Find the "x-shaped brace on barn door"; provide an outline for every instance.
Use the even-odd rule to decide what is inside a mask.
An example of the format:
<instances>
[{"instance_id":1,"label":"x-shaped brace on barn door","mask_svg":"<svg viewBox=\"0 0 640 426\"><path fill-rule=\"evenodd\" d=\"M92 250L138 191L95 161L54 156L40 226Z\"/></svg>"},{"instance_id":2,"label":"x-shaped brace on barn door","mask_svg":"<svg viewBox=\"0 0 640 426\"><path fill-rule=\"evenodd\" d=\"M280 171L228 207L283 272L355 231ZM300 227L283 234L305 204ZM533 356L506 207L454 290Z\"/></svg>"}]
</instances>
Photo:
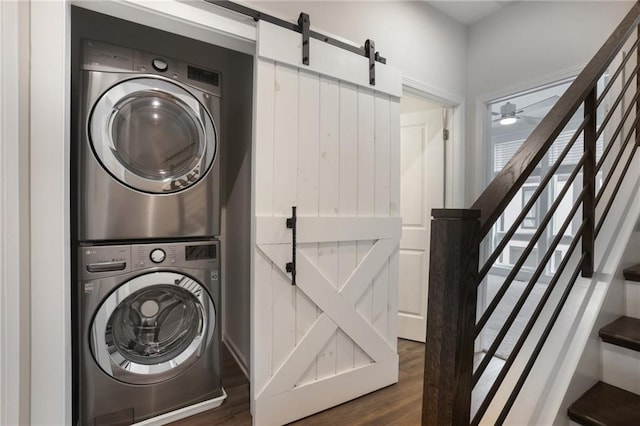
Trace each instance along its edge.
<instances>
[{"instance_id":1,"label":"x-shaped brace on barn door","mask_svg":"<svg viewBox=\"0 0 640 426\"><path fill-rule=\"evenodd\" d=\"M341 289L337 290L309 259L298 249L298 268L299 278L297 286L322 312L308 331L292 351L282 365L275 373L262 391L260 395L275 395L292 389L297 381L304 373L338 328L342 329L376 364L392 360L397 356L394 348L374 329L372 325L356 311L355 305L370 285L393 252L398 246L399 242L397 238L390 239L378 239L353 272ZM262 252L284 272L282 262L278 261L278 246L265 244L259 246Z\"/></svg>"}]
</instances>

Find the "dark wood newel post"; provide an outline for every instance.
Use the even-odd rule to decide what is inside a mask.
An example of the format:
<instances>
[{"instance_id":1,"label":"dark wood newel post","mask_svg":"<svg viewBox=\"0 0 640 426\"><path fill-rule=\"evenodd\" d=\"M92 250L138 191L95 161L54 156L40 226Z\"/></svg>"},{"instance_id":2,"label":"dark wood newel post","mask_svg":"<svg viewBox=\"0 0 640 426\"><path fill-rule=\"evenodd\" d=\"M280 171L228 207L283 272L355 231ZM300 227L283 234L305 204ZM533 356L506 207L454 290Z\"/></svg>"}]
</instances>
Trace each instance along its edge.
<instances>
[{"instance_id":1,"label":"dark wood newel post","mask_svg":"<svg viewBox=\"0 0 640 426\"><path fill-rule=\"evenodd\" d=\"M596 109L597 101L597 88L595 85L585 99L584 104L584 116L589 118L584 130L584 150L587 154L583 170L583 184L586 190L583 202L583 220L587 220L584 232L582 236L582 250L586 255L585 259L582 265L582 277L592 277L594 266L595 221L595 193L596 171L596 121L597 113Z\"/></svg>"},{"instance_id":2,"label":"dark wood newel post","mask_svg":"<svg viewBox=\"0 0 640 426\"><path fill-rule=\"evenodd\" d=\"M422 415L422 425L436 426L447 425L469 425L472 386L474 331L476 316L476 304L479 248L480 240L480 210L433 209L432 213L429 276L428 304Z\"/></svg>"}]
</instances>

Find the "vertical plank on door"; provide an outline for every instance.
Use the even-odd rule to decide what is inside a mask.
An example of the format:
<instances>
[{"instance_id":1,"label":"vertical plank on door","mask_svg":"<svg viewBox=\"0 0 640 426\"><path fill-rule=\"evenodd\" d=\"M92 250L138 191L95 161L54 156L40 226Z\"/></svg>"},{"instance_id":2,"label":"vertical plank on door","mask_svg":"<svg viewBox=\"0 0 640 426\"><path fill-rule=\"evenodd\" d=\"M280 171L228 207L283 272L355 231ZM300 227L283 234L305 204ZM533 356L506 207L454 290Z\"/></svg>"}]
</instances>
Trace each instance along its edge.
<instances>
[{"instance_id":1,"label":"vertical plank on door","mask_svg":"<svg viewBox=\"0 0 640 426\"><path fill-rule=\"evenodd\" d=\"M358 89L358 118L357 122L358 130L358 217L370 217L374 216L375 189L374 185L375 179L375 160L374 133L375 129L374 102L374 98L373 93L365 89Z\"/></svg>"},{"instance_id":2,"label":"vertical plank on door","mask_svg":"<svg viewBox=\"0 0 640 426\"><path fill-rule=\"evenodd\" d=\"M390 103L388 95L376 94L374 107L375 115L374 135L375 145L375 193L374 197L375 201L374 212L376 217L389 217L390 193Z\"/></svg>"},{"instance_id":3,"label":"vertical plank on door","mask_svg":"<svg viewBox=\"0 0 640 426\"><path fill-rule=\"evenodd\" d=\"M254 309L259 315L260 320L253 324L255 338L270 335L273 329L272 290L272 272L272 264L268 258L264 256L260 251L255 254L255 276L256 284L255 289L256 301L261 301L255 304ZM266 385L272 374L272 347L271 339L260 339L261 351L259 356L255 356L254 361L255 368L253 374L255 383L253 391L255 395L258 395Z\"/></svg>"},{"instance_id":4,"label":"vertical plank on door","mask_svg":"<svg viewBox=\"0 0 640 426\"><path fill-rule=\"evenodd\" d=\"M400 100L391 98L389 110L389 151L390 174L389 181L390 189L389 212L390 216L395 217L400 216L400 109ZM398 317L397 313L399 284L399 246L389 260L389 274L390 280L388 288L387 331L387 341L395 348L397 344L397 325Z\"/></svg>"},{"instance_id":5,"label":"vertical plank on door","mask_svg":"<svg viewBox=\"0 0 640 426\"><path fill-rule=\"evenodd\" d=\"M254 395L258 394L265 386L272 373L272 352L271 339L265 339L261 336L271 336L273 326L272 293L272 266L270 261L258 252L255 256L255 270L254 301L259 300L252 308L255 313L254 318L261 319L253 324L254 345L258 344L263 350L260 357L252 354L253 360ZM258 114L256 124L256 175L263 177L255 182L256 192L255 205L256 215L268 216L273 214L273 150L274 124L273 115L267 114ZM256 100L257 108L261 111L274 111L274 95L275 67L273 63L259 59L257 63L257 87Z\"/></svg>"},{"instance_id":6,"label":"vertical plank on door","mask_svg":"<svg viewBox=\"0 0 640 426\"><path fill-rule=\"evenodd\" d=\"M274 216L288 217L291 213L291 207L297 204L297 151L298 113L299 109L298 98L298 70L276 64L274 86L275 95L274 114L274 151L273 155L274 165ZM273 356L272 364L274 371L278 369L295 346L296 332L296 288L291 285L289 277L279 273L273 273L273 346L272 350Z\"/></svg>"},{"instance_id":7,"label":"vertical plank on door","mask_svg":"<svg viewBox=\"0 0 640 426\"><path fill-rule=\"evenodd\" d=\"M376 94L374 104L375 123L374 127L375 153L375 198L374 212L375 216L384 217L389 217L390 191L389 181L390 177L390 115L389 96ZM387 261L374 280L373 287L373 302L372 321L375 328L381 335L386 336L387 332L387 319L389 288L389 266Z\"/></svg>"},{"instance_id":8,"label":"vertical plank on door","mask_svg":"<svg viewBox=\"0 0 640 426\"><path fill-rule=\"evenodd\" d=\"M401 216L400 209L400 184L401 180L400 161L400 103L398 99L391 98L389 106L389 164L389 183L390 187L389 196L389 214L392 218Z\"/></svg>"},{"instance_id":9,"label":"vertical plank on door","mask_svg":"<svg viewBox=\"0 0 640 426\"><path fill-rule=\"evenodd\" d=\"M318 212L319 146L319 78L317 74L307 73L299 71L299 114L298 137L298 180L297 215L302 216L317 216ZM296 346L317 318L318 312L316 307L303 292L297 289L296 294ZM316 359L314 359L295 386L300 386L315 381L317 377ZM318 247L316 243L299 247L313 264L317 264Z\"/></svg>"},{"instance_id":10,"label":"vertical plank on door","mask_svg":"<svg viewBox=\"0 0 640 426\"><path fill-rule=\"evenodd\" d=\"M269 216L273 214L274 189L273 180L273 161L268 160L273 157L274 145L274 115L263 113L257 115L256 130L256 176L262 177L255 181L256 215L261 216ZM257 66L257 85L259 89L256 95L256 108L261 111L274 111L274 97L275 67L273 63L259 59Z\"/></svg>"},{"instance_id":11,"label":"vertical plank on door","mask_svg":"<svg viewBox=\"0 0 640 426\"><path fill-rule=\"evenodd\" d=\"M374 108L374 93L366 89L358 89L358 117L357 121L358 131L358 217L374 217L375 189L374 185L375 179L374 127L375 123ZM357 312L370 323L372 319L372 309L373 297L372 288L368 287L364 294L356 305ZM374 241L357 241L357 263L359 264L372 247ZM354 367L368 364L372 360L360 348L356 348L354 359Z\"/></svg>"},{"instance_id":12,"label":"vertical plank on door","mask_svg":"<svg viewBox=\"0 0 640 426\"><path fill-rule=\"evenodd\" d=\"M339 190L340 186L339 177L339 88L338 81L322 77L320 81L320 171L319 192L319 215L323 217L337 217L339 213ZM338 242L319 243L318 268L329 280L334 286L338 287ZM318 356L318 379L335 375L336 367L336 336L335 332Z\"/></svg>"},{"instance_id":13,"label":"vertical plank on door","mask_svg":"<svg viewBox=\"0 0 640 426\"><path fill-rule=\"evenodd\" d=\"M340 186L339 190L340 208L340 215L344 217L349 216L357 216L358 186L358 129L356 125L358 114L357 94L356 87L341 82L339 104L340 118L339 140L340 150ZM338 287L341 288L354 270L357 265L357 242L340 242L338 250L339 255L338 276ZM337 331L337 362L336 369L337 373L354 369L354 342L341 330Z\"/></svg>"}]
</instances>

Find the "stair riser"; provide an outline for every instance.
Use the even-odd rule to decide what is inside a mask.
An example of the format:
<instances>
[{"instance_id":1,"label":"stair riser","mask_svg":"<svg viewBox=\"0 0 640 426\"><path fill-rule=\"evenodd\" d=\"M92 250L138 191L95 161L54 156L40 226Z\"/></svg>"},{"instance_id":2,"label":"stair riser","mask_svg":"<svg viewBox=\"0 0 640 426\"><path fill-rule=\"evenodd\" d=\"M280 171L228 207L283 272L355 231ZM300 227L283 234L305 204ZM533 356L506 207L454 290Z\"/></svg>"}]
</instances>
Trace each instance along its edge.
<instances>
[{"instance_id":1,"label":"stair riser","mask_svg":"<svg viewBox=\"0 0 640 426\"><path fill-rule=\"evenodd\" d=\"M640 352L603 342L601 344L602 368L602 381L611 385L615 386L640 395Z\"/></svg>"},{"instance_id":2,"label":"stair riser","mask_svg":"<svg viewBox=\"0 0 640 426\"><path fill-rule=\"evenodd\" d=\"M626 306L625 309L626 316L636 318L640 318L640 282L630 281L626 280L625 283L625 302Z\"/></svg>"}]
</instances>

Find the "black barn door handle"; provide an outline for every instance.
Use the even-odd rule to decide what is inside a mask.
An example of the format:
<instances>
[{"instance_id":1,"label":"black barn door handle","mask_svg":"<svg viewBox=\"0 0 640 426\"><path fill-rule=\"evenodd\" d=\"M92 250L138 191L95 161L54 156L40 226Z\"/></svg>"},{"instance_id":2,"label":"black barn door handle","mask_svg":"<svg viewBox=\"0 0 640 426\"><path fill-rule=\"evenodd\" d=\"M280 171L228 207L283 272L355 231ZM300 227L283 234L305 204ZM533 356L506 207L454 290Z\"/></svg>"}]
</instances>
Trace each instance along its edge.
<instances>
[{"instance_id":1,"label":"black barn door handle","mask_svg":"<svg viewBox=\"0 0 640 426\"><path fill-rule=\"evenodd\" d=\"M286 226L288 229L292 229L292 262L288 262L286 265L286 272L291 273L291 284L296 286L296 248L297 244L296 237L297 225L296 206L292 206L292 216L286 219Z\"/></svg>"}]
</instances>

